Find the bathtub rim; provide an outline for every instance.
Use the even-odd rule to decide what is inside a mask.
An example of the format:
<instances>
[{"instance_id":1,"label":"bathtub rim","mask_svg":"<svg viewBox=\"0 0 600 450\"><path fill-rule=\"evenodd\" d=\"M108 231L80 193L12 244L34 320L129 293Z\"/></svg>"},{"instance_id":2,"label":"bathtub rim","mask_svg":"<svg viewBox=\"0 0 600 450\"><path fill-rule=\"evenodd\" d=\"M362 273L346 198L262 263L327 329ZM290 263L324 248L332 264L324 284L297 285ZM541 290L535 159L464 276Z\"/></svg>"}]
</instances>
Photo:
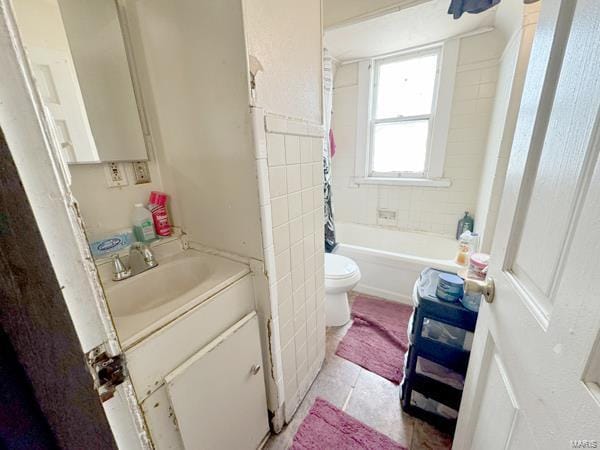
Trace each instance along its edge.
<instances>
[{"instance_id":1,"label":"bathtub rim","mask_svg":"<svg viewBox=\"0 0 600 450\"><path fill-rule=\"evenodd\" d=\"M333 250L333 253L338 253L340 249L347 249L359 255L370 262L379 263L383 262L390 267L396 267L402 263L406 263L412 265L425 265L436 269L455 272L462 268L451 259L442 259L428 258L401 253L393 252L356 245L339 242Z\"/></svg>"},{"instance_id":2,"label":"bathtub rim","mask_svg":"<svg viewBox=\"0 0 600 450\"><path fill-rule=\"evenodd\" d=\"M349 244L340 243L334 248L333 253L340 253L356 260L360 267L361 262L367 263L373 266L378 266L386 270L396 270L413 273L415 280L424 268L429 267L445 271L456 272L460 267L452 260L433 259L398 253ZM372 283L364 273L363 277L355 289L356 292L414 306L412 296L414 284L401 286L404 288L399 290L388 283Z\"/></svg>"}]
</instances>

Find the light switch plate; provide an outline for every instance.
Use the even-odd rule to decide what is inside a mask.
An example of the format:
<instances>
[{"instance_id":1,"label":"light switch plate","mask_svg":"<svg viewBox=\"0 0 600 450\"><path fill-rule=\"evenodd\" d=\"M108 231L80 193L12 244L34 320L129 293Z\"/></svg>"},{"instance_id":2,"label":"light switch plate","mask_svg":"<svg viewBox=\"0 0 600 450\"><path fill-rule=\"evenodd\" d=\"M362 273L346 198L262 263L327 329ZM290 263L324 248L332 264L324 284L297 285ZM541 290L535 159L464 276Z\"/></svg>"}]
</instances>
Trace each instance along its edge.
<instances>
[{"instance_id":1,"label":"light switch plate","mask_svg":"<svg viewBox=\"0 0 600 450\"><path fill-rule=\"evenodd\" d=\"M151 179L148 164L146 161L136 161L132 163L132 167L134 176L134 182L136 185L141 184L150 183Z\"/></svg>"},{"instance_id":2,"label":"light switch plate","mask_svg":"<svg viewBox=\"0 0 600 450\"><path fill-rule=\"evenodd\" d=\"M110 162L105 165L105 176L108 187L120 187L128 185L128 181L125 169L122 163Z\"/></svg>"}]
</instances>

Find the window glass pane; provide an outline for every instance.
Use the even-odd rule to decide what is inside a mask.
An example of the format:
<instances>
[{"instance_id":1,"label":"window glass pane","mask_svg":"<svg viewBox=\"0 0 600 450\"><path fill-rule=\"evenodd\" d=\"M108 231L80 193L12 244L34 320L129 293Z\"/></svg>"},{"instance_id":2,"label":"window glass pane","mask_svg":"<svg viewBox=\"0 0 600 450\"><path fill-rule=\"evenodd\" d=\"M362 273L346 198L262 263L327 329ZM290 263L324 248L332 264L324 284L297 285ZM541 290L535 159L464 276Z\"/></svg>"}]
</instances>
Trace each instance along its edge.
<instances>
[{"instance_id":1,"label":"window glass pane","mask_svg":"<svg viewBox=\"0 0 600 450\"><path fill-rule=\"evenodd\" d=\"M424 120L377 124L374 126L372 168L373 172L406 172L423 173L425 168L429 120Z\"/></svg>"},{"instance_id":2,"label":"window glass pane","mask_svg":"<svg viewBox=\"0 0 600 450\"><path fill-rule=\"evenodd\" d=\"M392 117L422 115L431 113L432 104L435 85L437 62L438 57L434 54L381 64L379 67L375 118L379 119Z\"/></svg>"}]
</instances>

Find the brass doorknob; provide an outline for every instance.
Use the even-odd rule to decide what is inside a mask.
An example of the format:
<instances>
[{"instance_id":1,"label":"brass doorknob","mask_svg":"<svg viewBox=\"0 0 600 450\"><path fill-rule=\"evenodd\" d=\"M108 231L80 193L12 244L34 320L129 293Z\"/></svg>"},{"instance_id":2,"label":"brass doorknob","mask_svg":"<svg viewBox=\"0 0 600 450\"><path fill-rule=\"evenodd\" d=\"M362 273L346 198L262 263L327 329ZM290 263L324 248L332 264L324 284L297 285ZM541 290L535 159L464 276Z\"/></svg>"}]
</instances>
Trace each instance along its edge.
<instances>
[{"instance_id":1,"label":"brass doorknob","mask_svg":"<svg viewBox=\"0 0 600 450\"><path fill-rule=\"evenodd\" d=\"M488 276L485 281L481 280L471 279L467 278L464 282L464 289L466 293L473 294L481 294L484 296L486 303L493 303L495 296L495 286L494 279Z\"/></svg>"}]
</instances>

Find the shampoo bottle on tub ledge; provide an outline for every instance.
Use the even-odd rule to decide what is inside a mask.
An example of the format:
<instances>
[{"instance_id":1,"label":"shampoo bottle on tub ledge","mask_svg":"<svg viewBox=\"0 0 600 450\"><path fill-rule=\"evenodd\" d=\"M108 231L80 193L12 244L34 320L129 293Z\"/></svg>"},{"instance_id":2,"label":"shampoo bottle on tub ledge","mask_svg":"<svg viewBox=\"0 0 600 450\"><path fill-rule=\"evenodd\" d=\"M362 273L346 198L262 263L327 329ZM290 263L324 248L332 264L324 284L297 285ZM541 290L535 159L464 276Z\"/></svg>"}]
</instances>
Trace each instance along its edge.
<instances>
[{"instance_id":1,"label":"shampoo bottle on tub ledge","mask_svg":"<svg viewBox=\"0 0 600 450\"><path fill-rule=\"evenodd\" d=\"M166 205L168 197L167 194L153 190L150 195L148 208L151 212L154 225L157 235L164 237L171 235L171 226L169 222L168 214Z\"/></svg>"},{"instance_id":2,"label":"shampoo bottle on tub ledge","mask_svg":"<svg viewBox=\"0 0 600 450\"><path fill-rule=\"evenodd\" d=\"M134 205L132 217L132 222L135 238L140 242L146 243L156 239L156 236L154 228L152 214L140 202Z\"/></svg>"}]
</instances>

